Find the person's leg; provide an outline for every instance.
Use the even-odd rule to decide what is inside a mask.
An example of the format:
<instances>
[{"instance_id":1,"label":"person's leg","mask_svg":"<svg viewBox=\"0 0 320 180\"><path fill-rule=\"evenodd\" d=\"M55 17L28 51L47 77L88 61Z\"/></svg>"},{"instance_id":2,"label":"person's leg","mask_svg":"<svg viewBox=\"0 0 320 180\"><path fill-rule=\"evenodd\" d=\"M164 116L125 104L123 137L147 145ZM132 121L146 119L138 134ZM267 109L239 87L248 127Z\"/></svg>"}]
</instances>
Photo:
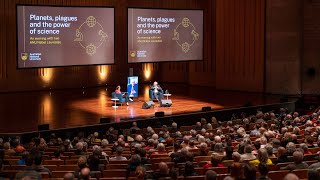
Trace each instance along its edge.
<instances>
[{"instance_id":1,"label":"person's leg","mask_svg":"<svg viewBox=\"0 0 320 180\"><path fill-rule=\"evenodd\" d=\"M125 98L126 105L129 105L128 101L129 103L129 98L127 93L125 93L126 94L123 94L124 99Z\"/></svg>"},{"instance_id":2,"label":"person's leg","mask_svg":"<svg viewBox=\"0 0 320 180\"><path fill-rule=\"evenodd\" d=\"M157 101L159 101L159 93L154 93L154 96Z\"/></svg>"}]
</instances>

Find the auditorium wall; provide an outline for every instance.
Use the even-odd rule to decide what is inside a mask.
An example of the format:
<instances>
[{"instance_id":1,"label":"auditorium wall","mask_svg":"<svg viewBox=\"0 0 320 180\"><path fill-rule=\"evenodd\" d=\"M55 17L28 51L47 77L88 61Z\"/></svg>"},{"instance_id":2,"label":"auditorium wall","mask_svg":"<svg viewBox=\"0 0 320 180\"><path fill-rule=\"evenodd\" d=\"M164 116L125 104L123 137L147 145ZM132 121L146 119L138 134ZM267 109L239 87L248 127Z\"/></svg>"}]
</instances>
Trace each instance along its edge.
<instances>
[{"instance_id":1,"label":"auditorium wall","mask_svg":"<svg viewBox=\"0 0 320 180\"><path fill-rule=\"evenodd\" d=\"M213 86L219 89L264 92L264 28L265 23L264 18L265 0L184 0L97 0L93 1L89 0L1 0L0 5L1 18L0 49L0 92L38 90L74 88L121 84L125 84L131 67L134 71L134 75L139 75L142 82L149 82L156 80L164 82L183 83L189 85ZM101 66L79 66L59 68L42 68L17 70L16 65L16 4L60 5L65 6L115 6L115 24L116 30L115 65ZM137 64L127 64L126 52L127 34L127 7L163 8L204 9L204 61Z\"/></svg>"},{"instance_id":2,"label":"auditorium wall","mask_svg":"<svg viewBox=\"0 0 320 180\"><path fill-rule=\"evenodd\" d=\"M303 34L304 32L303 39L303 56L301 72L302 84L302 94L320 94L320 0L304 0L303 3L304 18L303 19Z\"/></svg>"},{"instance_id":3,"label":"auditorium wall","mask_svg":"<svg viewBox=\"0 0 320 180\"><path fill-rule=\"evenodd\" d=\"M267 0L266 27L266 93L283 94L299 94L301 89L300 68L300 64L302 57L302 50L303 32L302 34L303 1L299 0Z\"/></svg>"}]
</instances>

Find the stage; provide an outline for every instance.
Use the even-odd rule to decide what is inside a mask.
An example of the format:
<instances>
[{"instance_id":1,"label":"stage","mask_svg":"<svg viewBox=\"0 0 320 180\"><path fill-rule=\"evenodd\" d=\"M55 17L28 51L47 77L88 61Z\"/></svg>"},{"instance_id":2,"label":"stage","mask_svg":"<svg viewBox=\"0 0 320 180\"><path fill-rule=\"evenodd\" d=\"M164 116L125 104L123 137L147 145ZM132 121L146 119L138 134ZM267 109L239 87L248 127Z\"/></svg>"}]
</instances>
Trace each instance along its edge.
<instances>
[{"instance_id":1,"label":"stage","mask_svg":"<svg viewBox=\"0 0 320 180\"><path fill-rule=\"evenodd\" d=\"M172 95L169 99L171 99L173 103L171 107L160 107L159 103L155 102L155 106L148 109L142 109L143 102L149 100L149 89L147 85L140 87L139 92L140 96L127 106L124 103L116 109L112 107L114 103L111 99L111 94L114 90L114 87L85 88L47 91L8 93L4 93L0 94L0 133L18 133L36 131L39 124L49 124L51 129L55 129L91 125L99 123L101 118L110 118L110 122L121 122L144 118L154 117L155 112L163 111L166 115L174 115L198 112L205 106L210 106L214 109L223 109L228 108L241 107L249 103L252 105L260 105L278 103L281 96L227 91L221 91L208 87L203 87L167 84L162 87L169 90Z\"/></svg>"}]
</instances>

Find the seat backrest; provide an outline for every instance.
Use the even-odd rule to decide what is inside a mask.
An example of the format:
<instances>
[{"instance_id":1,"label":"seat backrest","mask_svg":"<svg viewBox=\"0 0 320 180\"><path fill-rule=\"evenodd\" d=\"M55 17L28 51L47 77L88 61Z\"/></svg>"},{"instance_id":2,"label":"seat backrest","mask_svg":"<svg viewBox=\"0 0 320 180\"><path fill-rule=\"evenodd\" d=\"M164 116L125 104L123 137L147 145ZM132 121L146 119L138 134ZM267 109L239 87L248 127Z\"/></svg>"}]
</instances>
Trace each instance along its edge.
<instances>
[{"instance_id":1,"label":"seat backrest","mask_svg":"<svg viewBox=\"0 0 320 180\"><path fill-rule=\"evenodd\" d=\"M105 170L103 171L103 175L104 179L106 177L126 177L127 171L128 170L120 169L115 169L111 170Z\"/></svg>"},{"instance_id":2,"label":"seat backrest","mask_svg":"<svg viewBox=\"0 0 320 180\"><path fill-rule=\"evenodd\" d=\"M115 160L111 160L110 159L109 164L127 164L128 165L129 164L129 160L120 160L122 161Z\"/></svg>"},{"instance_id":3,"label":"seat backrest","mask_svg":"<svg viewBox=\"0 0 320 180\"><path fill-rule=\"evenodd\" d=\"M211 161L211 156L197 156L195 157L194 158L195 163L196 162L205 161Z\"/></svg>"},{"instance_id":4,"label":"seat backrest","mask_svg":"<svg viewBox=\"0 0 320 180\"><path fill-rule=\"evenodd\" d=\"M43 163L45 165L58 165L56 166L64 165L64 161L62 160L44 160Z\"/></svg>"},{"instance_id":5,"label":"seat backrest","mask_svg":"<svg viewBox=\"0 0 320 180\"><path fill-rule=\"evenodd\" d=\"M128 166L128 164L108 164L107 166L107 170L118 169L126 169Z\"/></svg>"},{"instance_id":6,"label":"seat backrest","mask_svg":"<svg viewBox=\"0 0 320 180\"><path fill-rule=\"evenodd\" d=\"M65 174L71 172L69 173L74 173L74 171L52 171L52 178L63 178Z\"/></svg>"},{"instance_id":7,"label":"seat backrest","mask_svg":"<svg viewBox=\"0 0 320 180\"><path fill-rule=\"evenodd\" d=\"M180 176L179 175L178 180L204 180L205 178L205 176L190 176L186 177L182 176Z\"/></svg>"},{"instance_id":8,"label":"seat backrest","mask_svg":"<svg viewBox=\"0 0 320 180\"><path fill-rule=\"evenodd\" d=\"M78 165L74 164L76 165L61 165L58 167L57 168L58 171L77 171L78 167Z\"/></svg>"},{"instance_id":9,"label":"seat backrest","mask_svg":"<svg viewBox=\"0 0 320 180\"><path fill-rule=\"evenodd\" d=\"M297 170L293 170L292 173L296 175L301 179L307 179L308 177L308 170L310 169L299 169Z\"/></svg>"},{"instance_id":10,"label":"seat backrest","mask_svg":"<svg viewBox=\"0 0 320 180\"><path fill-rule=\"evenodd\" d=\"M283 178L284 177L289 173L289 170L281 170L279 171L271 171L268 173L268 177L271 179L279 179L279 177Z\"/></svg>"}]
</instances>

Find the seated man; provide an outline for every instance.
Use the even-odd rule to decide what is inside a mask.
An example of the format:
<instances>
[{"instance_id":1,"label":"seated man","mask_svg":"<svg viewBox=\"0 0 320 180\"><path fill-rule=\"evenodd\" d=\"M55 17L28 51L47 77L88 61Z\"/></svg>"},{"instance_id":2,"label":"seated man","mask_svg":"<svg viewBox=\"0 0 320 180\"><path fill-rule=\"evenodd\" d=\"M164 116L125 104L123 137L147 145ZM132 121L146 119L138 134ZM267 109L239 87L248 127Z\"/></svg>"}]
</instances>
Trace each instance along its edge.
<instances>
[{"instance_id":1,"label":"seated man","mask_svg":"<svg viewBox=\"0 0 320 180\"><path fill-rule=\"evenodd\" d=\"M129 99L128 93L124 92L126 93L122 93L121 91L121 87L119 86L117 86L115 92L117 94L121 94L123 98L125 98L126 105L128 106L130 104L127 102L132 101L133 101L130 97Z\"/></svg>"},{"instance_id":2,"label":"seated man","mask_svg":"<svg viewBox=\"0 0 320 180\"><path fill-rule=\"evenodd\" d=\"M153 97L159 101L159 99L163 98L163 92L162 88L157 84L159 83L155 81L151 87L150 89L153 91L151 91L153 94L152 93Z\"/></svg>"}]
</instances>

